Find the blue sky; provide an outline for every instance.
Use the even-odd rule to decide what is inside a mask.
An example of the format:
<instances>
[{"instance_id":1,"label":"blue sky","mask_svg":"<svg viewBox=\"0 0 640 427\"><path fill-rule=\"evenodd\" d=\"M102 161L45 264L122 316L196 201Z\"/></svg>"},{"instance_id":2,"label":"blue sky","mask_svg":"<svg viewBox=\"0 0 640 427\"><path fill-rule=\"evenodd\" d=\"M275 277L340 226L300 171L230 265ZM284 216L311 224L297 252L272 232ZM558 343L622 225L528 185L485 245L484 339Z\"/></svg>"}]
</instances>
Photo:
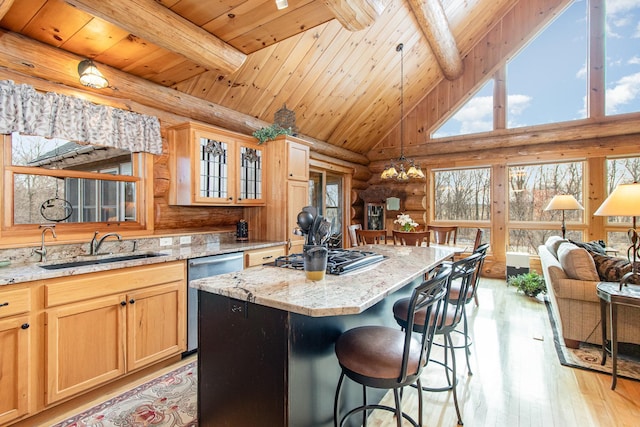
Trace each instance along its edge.
<instances>
[{"instance_id":1,"label":"blue sky","mask_svg":"<svg viewBox=\"0 0 640 427\"><path fill-rule=\"evenodd\" d=\"M538 36L513 57L507 66L508 128L580 119L586 117L587 71L586 67L588 38L586 17L587 0L576 0L560 16L541 31ZM606 7L606 110L607 114L617 114L640 111L640 0L606 0ZM492 103L493 81L490 81L446 123L438 130L434 137L488 131L492 129Z\"/></svg>"}]
</instances>

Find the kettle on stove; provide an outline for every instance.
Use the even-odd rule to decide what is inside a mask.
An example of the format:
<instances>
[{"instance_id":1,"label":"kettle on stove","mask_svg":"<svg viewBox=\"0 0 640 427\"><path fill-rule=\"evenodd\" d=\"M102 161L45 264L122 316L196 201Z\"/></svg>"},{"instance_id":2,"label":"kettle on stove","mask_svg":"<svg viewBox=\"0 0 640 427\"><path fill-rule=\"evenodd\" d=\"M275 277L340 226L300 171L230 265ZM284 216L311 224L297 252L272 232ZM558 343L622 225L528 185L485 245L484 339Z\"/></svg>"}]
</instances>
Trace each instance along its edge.
<instances>
[{"instance_id":1,"label":"kettle on stove","mask_svg":"<svg viewBox=\"0 0 640 427\"><path fill-rule=\"evenodd\" d=\"M236 223L236 240L239 241L248 241L248 223L243 219L242 219Z\"/></svg>"}]
</instances>

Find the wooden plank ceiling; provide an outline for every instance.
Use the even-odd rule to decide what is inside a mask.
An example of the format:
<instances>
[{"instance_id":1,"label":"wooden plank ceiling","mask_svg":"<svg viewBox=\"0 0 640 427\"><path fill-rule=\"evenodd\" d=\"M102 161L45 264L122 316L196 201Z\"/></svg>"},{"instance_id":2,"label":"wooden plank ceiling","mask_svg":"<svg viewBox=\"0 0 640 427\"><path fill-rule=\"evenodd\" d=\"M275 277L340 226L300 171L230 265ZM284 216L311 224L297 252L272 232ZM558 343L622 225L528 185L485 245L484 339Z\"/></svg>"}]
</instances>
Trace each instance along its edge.
<instances>
[{"instance_id":1,"label":"wooden plank ceiling","mask_svg":"<svg viewBox=\"0 0 640 427\"><path fill-rule=\"evenodd\" d=\"M284 105L295 112L299 133L365 156L400 120L400 53L395 49L399 42L404 44L404 109L406 114L444 77L443 70L455 73L456 64L518 0L444 0L429 2L394 0L289 0L289 7L278 11L273 0L52 0L0 0L0 7L12 4L0 22L0 27L52 46L150 81L223 106L270 123L276 111ZM444 26L433 28L430 37L424 29L430 19L437 19L438 7L445 19ZM434 42L426 37L443 38L448 33L451 39Z\"/></svg>"}]
</instances>

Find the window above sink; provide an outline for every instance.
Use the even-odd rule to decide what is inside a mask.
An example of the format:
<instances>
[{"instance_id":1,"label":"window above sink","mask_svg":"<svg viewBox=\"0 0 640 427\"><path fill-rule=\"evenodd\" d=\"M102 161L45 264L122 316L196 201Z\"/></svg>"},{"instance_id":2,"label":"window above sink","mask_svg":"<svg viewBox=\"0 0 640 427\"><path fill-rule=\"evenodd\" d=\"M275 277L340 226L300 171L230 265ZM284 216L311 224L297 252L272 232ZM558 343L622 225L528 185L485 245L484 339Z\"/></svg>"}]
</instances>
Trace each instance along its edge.
<instances>
[{"instance_id":1,"label":"window above sink","mask_svg":"<svg viewBox=\"0 0 640 427\"><path fill-rule=\"evenodd\" d=\"M65 231L84 235L96 230L107 231L145 230L148 215L142 202L148 180L144 176L152 176L150 154L131 152L123 149L90 144L82 144L60 139L51 139L14 133L4 136L4 147L2 157L4 176L2 214L2 243L10 243L14 236L24 237L28 235L39 236L38 224L55 223L59 242L69 236Z\"/></svg>"}]
</instances>

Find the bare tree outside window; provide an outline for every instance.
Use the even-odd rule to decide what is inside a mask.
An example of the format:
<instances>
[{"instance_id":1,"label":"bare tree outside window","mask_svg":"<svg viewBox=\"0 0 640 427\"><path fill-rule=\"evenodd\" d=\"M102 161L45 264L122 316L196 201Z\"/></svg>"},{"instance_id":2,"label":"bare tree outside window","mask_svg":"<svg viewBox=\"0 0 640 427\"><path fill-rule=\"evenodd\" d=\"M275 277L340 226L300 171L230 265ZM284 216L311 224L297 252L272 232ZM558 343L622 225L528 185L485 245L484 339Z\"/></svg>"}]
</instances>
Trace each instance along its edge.
<instances>
[{"instance_id":1,"label":"bare tree outside window","mask_svg":"<svg viewBox=\"0 0 640 427\"><path fill-rule=\"evenodd\" d=\"M476 169L465 169L438 171L434 172L435 189L434 194L434 204L435 220L490 221L491 196L490 189L491 172L489 168L478 168Z\"/></svg>"},{"instance_id":2,"label":"bare tree outside window","mask_svg":"<svg viewBox=\"0 0 640 427\"><path fill-rule=\"evenodd\" d=\"M509 221L519 224L509 228L508 241L508 250L535 254L538 246L543 243L551 235L558 234L562 217L562 211L544 211L552 197L558 194L571 194L583 205L583 162L566 162L560 163L510 166L508 170L509 188ZM566 223L575 222L582 223L584 220L583 211L577 210L568 210L564 212ZM543 230L532 225L541 222L550 222L558 224L558 230L550 228ZM569 230L567 237L573 239L582 240L582 232ZM528 222L532 223L531 229L520 224Z\"/></svg>"}]
</instances>

